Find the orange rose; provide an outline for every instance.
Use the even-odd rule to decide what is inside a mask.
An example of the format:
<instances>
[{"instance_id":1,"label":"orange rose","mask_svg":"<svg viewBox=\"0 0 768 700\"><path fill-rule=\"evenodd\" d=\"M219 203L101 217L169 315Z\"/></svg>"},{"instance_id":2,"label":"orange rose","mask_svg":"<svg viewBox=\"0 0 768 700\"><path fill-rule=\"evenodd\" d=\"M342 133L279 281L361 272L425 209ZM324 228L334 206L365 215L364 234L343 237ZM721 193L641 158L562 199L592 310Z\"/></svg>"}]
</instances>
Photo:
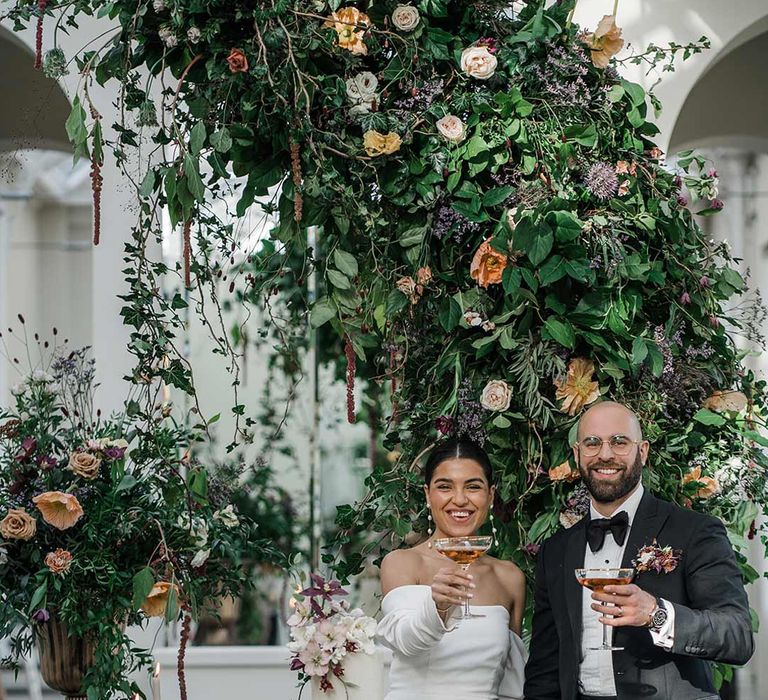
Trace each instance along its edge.
<instances>
[{"instance_id":1,"label":"orange rose","mask_svg":"<svg viewBox=\"0 0 768 700\"><path fill-rule=\"evenodd\" d=\"M154 584L152 589L140 607L148 617L161 617L165 615L167 605L170 592L173 589L178 599L179 593L179 589L177 585L169 582L161 581Z\"/></svg>"},{"instance_id":2,"label":"orange rose","mask_svg":"<svg viewBox=\"0 0 768 700\"><path fill-rule=\"evenodd\" d=\"M80 503L74 495L56 491L40 494L32 499L42 515L45 522L62 531L75 525L84 513Z\"/></svg>"},{"instance_id":3,"label":"orange rose","mask_svg":"<svg viewBox=\"0 0 768 700\"><path fill-rule=\"evenodd\" d=\"M564 480L569 482L577 480L580 476L578 472L572 469L569 461L566 461L555 467L550 468L548 472L549 478L553 481L560 481Z\"/></svg>"},{"instance_id":4,"label":"orange rose","mask_svg":"<svg viewBox=\"0 0 768 700\"><path fill-rule=\"evenodd\" d=\"M226 60L232 73L247 72L249 67L247 59L242 49L237 48L233 48Z\"/></svg>"},{"instance_id":5,"label":"orange rose","mask_svg":"<svg viewBox=\"0 0 768 700\"><path fill-rule=\"evenodd\" d=\"M98 478L101 461L101 457L92 454L88 452L72 452L68 465L69 469L76 474L87 480L92 480Z\"/></svg>"},{"instance_id":6,"label":"orange rose","mask_svg":"<svg viewBox=\"0 0 768 700\"><path fill-rule=\"evenodd\" d=\"M592 380L595 370L592 362L584 358L575 358L569 362L568 372L565 381L556 381L556 398L562 401L561 410L572 416L576 415L584 406L592 403L600 397L600 390L598 382Z\"/></svg>"},{"instance_id":7,"label":"orange rose","mask_svg":"<svg viewBox=\"0 0 768 700\"><path fill-rule=\"evenodd\" d=\"M431 268L427 266L421 267L417 270L416 277L418 284L425 286L430 282L433 276L432 273Z\"/></svg>"},{"instance_id":8,"label":"orange rose","mask_svg":"<svg viewBox=\"0 0 768 700\"><path fill-rule=\"evenodd\" d=\"M58 575L63 575L69 571L73 558L72 554L69 551L59 548L54 551L47 554L44 560L44 562L51 572Z\"/></svg>"},{"instance_id":9,"label":"orange rose","mask_svg":"<svg viewBox=\"0 0 768 700\"><path fill-rule=\"evenodd\" d=\"M36 522L35 518L31 516L22 508L14 508L9 510L6 515L0 523L0 535L7 540L22 540L27 541L33 538L36 533Z\"/></svg>"},{"instance_id":10,"label":"orange rose","mask_svg":"<svg viewBox=\"0 0 768 700\"><path fill-rule=\"evenodd\" d=\"M479 247L475 253L470 266L470 275L479 285L486 288L492 284L498 284L502 281L502 276L508 262L507 256L491 247L491 238L487 238Z\"/></svg>"},{"instance_id":11,"label":"orange rose","mask_svg":"<svg viewBox=\"0 0 768 700\"><path fill-rule=\"evenodd\" d=\"M696 467L683 476L682 483L684 485L691 482L696 482L703 485L694 493L694 498L706 499L716 494L720 491L720 487L718 483L714 478L701 475L701 467Z\"/></svg>"},{"instance_id":12,"label":"orange rose","mask_svg":"<svg viewBox=\"0 0 768 700\"><path fill-rule=\"evenodd\" d=\"M367 55L367 48L363 40L366 29L370 26L370 18L355 7L345 7L333 13L324 24L324 28L333 28L337 33L338 45L354 54L361 55Z\"/></svg>"}]
</instances>

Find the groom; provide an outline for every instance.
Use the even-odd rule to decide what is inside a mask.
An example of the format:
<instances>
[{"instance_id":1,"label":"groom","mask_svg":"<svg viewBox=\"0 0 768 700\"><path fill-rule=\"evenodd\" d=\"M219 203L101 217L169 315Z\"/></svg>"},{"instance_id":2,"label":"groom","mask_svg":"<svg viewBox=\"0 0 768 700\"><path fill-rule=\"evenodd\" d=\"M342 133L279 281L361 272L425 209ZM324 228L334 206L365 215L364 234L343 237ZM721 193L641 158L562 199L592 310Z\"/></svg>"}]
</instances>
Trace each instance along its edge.
<instances>
[{"instance_id":1,"label":"groom","mask_svg":"<svg viewBox=\"0 0 768 700\"><path fill-rule=\"evenodd\" d=\"M718 698L712 682L711 660L744 665L754 652L749 609L740 571L724 528L719 520L653 497L640 483L649 448L635 414L622 404L604 402L587 409L579 423L574 455L591 498L590 515L569 529L556 534L544 543L538 555L532 636L524 692L525 700L645 700L651 698L670 700L713 700ZM602 594L580 586L574 574L576 567L609 568L637 566L634 584L607 586ZM602 643L602 623L609 624L617 652L593 650ZM639 567L633 563L642 547L650 545L656 548L646 550Z\"/></svg>"}]
</instances>

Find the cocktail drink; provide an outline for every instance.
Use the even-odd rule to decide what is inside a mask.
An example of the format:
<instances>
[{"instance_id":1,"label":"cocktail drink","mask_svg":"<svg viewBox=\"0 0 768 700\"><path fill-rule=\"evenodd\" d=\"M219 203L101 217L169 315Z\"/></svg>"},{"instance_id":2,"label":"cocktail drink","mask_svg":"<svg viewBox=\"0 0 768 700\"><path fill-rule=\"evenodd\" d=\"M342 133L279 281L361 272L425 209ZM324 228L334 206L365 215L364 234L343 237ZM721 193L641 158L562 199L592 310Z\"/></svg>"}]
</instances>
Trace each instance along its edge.
<instances>
[{"instance_id":1,"label":"cocktail drink","mask_svg":"<svg viewBox=\"0 0 768 700\"><path fill-rule=\"evenodd\" d=\"M434 541L433 545L436 550L461 566L462 570L466 572L473 561L479 558L490 548L492 541L492 536L471 536L469 537L439 538ZM469 599L466 597L463 612L462 619L469 618L486 617L482 613L472 613L469 608Z\"/></svg>"},{"instance_id":2,"label":"cocktail drink","mask_svg":"<svg viewBox=\"0 0 768 700\"><path fill-rule=\"evenodd\" d=\"M632 568L610 568L600 569L578 568L574 572L579 583L583 586L590 589L602 592L606 586L613 585L626 585L632 582L636 571ZM609 626L604 624L603 627L603 642L601 647L591 647L592 650L601 650L614 651L621 650L624 648L613 646L610 642L608 636L608 630Z\"/></svg>"}]
</instances>

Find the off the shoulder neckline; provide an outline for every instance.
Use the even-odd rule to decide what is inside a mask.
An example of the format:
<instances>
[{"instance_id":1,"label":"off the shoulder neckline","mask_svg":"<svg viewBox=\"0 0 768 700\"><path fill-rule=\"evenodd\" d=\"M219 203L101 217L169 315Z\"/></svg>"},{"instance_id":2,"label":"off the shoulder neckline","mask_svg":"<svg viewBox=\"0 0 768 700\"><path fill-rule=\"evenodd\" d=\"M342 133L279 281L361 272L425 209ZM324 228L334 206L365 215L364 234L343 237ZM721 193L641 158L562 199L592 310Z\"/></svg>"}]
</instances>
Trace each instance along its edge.
<instances>
[{"instance_id":1,"label":"off the shoulder neckline","mask_svg":"<svg viewBox=\"0 0 768 700\"><path fill-rule=\"evenodd\" d=\"M403 584L405 585L398 586L390 590L382 599L382 603L392 593L401 589L408 588L421 588L430 589L431 587L425 584ZM478 605L470 604L470 607L477 608L498 608L504 611L509 618L509 610L505 606L496 604L497 605Z\"/></svg>"}]
</instances>

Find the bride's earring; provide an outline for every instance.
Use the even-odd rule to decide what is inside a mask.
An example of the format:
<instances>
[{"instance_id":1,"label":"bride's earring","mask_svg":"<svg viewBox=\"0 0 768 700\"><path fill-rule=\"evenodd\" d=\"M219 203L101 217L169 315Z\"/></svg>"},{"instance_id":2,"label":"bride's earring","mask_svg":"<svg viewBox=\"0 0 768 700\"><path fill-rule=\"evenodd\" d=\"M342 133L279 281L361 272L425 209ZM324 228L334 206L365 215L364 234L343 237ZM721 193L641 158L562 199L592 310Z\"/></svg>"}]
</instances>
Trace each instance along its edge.
<instances>
[{"instance_id":1,"label":"bride's earring","mask_svg":"<svg viewBox=\"0 0 768 700\"><path fill-rule=\"evenodd\" d=\"M427 504L428 514L428 548L432 549L432 543L431 539L433 531L432 528L432 518L430 506L431 505Z\"/></svg>"},{"instance_id":2,"label":"bride's earring","mask_svg":"<svg viewBox=\"0 0 768 700\"><path fill-rule=\"evenodd\" d=\"M489 515L489 518L492 530L493 542L495 546L498 546L497 529L494 520L493 512L491 511Z\"/></svg>"}]
</instances>

